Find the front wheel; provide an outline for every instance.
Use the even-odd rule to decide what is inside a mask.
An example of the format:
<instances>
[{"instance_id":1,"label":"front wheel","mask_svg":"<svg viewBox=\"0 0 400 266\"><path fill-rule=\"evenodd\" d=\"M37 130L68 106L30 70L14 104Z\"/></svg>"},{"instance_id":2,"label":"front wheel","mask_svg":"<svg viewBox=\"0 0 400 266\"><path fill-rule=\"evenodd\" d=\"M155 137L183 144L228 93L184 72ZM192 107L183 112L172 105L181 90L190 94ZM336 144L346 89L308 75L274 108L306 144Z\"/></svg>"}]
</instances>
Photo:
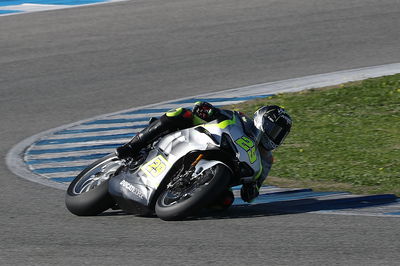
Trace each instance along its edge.
<instances>
[{"instance_id":1,"label":"front wheel","mask_svg":"<svg viewBox=\"0 0 400 266\"><path fill-rule=\"evenodd\" d=\"M205 170L199 176L190 179L193 182L184 182L172 184L173 180L168 184L166 190L161 193L156 203L155 210L158 217L164 220L180 220L193 214L210 203L226 190L230 182L231 176L230 170L225 166L221 164L217 164Z\"/></svg>"},{"instance_id":2,"label":"front wheel","mask_svg":"<svg viewBox=\"0 0 400 266\"><path fill-rule=\"evenodd\" d=\"M115 205L114 201L108 192L108 181L120 167L121 166L121 162L113 153L96 161L85 169L72 181L67 190L65 202L68 210L72 213L79 216L90 216L99 214Z\"/></svg>"}]
</instances>

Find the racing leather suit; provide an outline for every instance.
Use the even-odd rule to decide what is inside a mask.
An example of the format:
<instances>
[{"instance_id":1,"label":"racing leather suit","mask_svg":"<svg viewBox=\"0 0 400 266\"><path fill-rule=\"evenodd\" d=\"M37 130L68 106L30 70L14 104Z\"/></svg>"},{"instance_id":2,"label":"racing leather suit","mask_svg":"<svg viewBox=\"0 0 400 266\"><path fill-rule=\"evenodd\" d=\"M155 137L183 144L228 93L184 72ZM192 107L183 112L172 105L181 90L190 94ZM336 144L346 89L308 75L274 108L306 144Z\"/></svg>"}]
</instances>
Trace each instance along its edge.
<instances>
[{"instance_id":1,"label":"racing leather suit","mask_svg":"<svg viewBox=\"0 0 400 266\"><path fill-rule=\"evenodd\" d=\"M194 108L193 111L185 108L178 108L167 112L158 119L150 123L150 125L142 130L127 143L117 148L116 151L117 156L122 159L130 157L134 157L136 153L153 141L165 135L175 131L187 128L206 123L215 119L224 120L229 119L233 111L218 109L207 103L203 103L212 106L213 110L213 114L208 117L203 115L204 120L197 115L199 113L198 109ZM258 146L262 159L262 172L257 179L251 178L244 180L241 191L241 196L244 201L250 202L256 198L259 194L259 190L264 180L265 180L272 165L272 155L271 151L267 151L260 145ZM241 118L248 124L253 123L251 119L240 113ZM202 102L197 102L196 105L202 105ZM228 193L233 197L232 192ZM226 201L226 199L222 199L222 201ZM234 199L230 203L231 205Z\"/></svg>"}]
</instances>

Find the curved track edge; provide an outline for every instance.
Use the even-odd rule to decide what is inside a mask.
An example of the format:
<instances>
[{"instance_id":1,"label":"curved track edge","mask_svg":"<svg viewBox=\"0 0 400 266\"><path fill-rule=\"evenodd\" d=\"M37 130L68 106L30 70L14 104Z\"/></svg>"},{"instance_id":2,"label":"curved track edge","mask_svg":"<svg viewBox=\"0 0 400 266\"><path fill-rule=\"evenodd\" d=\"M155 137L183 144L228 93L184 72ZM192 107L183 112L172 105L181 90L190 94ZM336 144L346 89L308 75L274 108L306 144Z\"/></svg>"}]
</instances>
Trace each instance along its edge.
<instances>
[{"instance_id":1,"label":"curved track edge","mask_svg":"<svg viewBox=\"0 0 400 266\"><path fill-rule=\"evenodd\" d=\"M57 189L66 190L68 185L50 180L42 176L31 171L23 158L26 151L37 141L45 136L64 129L107 116L119 114L123 112L130 112L146 108L157 107L161 105L166 105L174 102L188 100L195 98L235 97L244 97L277 94L275 93L294 92L309 89L336 85L348 82L361 80L400 73L400 63L391 64L354 69L322 74L314 75L291 79L260 84L204 94L172 100L124 110L118 112L101 115L69 124L65 125L42 132L28 138L15 145L6 155L6 162L7 166L12 173L27 180Z\"/></svg>"}]
</instances>

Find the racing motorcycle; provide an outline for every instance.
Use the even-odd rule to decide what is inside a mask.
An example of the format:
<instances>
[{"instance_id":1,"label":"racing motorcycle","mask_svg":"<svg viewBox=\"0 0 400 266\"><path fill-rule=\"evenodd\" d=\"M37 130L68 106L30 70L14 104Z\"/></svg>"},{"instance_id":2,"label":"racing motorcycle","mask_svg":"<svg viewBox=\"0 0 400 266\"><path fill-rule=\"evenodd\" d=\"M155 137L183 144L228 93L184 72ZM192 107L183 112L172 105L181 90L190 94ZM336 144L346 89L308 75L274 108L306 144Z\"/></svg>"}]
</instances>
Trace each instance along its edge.
<instances>
[{"instance_id":1,"label":"racing motorcycle","mask_svg":"<svg viewBox=\"0 0 400 266\"><path fill-rule=\"evenodd\" d=\"M100 214L110 208L121 209L125 212L143 216L155 214L163 220L179 220L191 216L214 201L225 191L231 187L241 184L243 180L261 174L262 166L260 155L256 145L256 130L252 122L242 114L234 111L229 112L226 120L215 120L208 123L171 133L160 138L141 150L136 158L120 159L113 153L96 161L81 172L69 185L66 195L66 205L69 211L76 215L83 216Z\"/></svg>"}]
</instances>

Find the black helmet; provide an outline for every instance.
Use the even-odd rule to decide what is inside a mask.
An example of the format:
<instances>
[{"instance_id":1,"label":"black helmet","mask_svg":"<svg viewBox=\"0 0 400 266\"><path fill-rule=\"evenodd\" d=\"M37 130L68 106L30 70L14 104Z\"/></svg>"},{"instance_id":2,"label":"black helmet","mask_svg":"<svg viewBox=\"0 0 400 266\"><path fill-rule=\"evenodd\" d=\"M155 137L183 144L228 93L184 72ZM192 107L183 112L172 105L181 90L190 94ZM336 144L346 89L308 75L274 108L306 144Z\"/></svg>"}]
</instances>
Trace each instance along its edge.
<instances>
[{"instance_id":1,"label":"black helmet","mask_svg":"<svg viewBox=\"0 0 400 266\"><path fill-rule=\"evenodd\" d=\"M275 105L271 106L264 106L257 110L254 114L254 124L256 128L262 132L259 137L259 142L268 150L272 150L280 146L290 131L292 124L291 118L284 109Z\"/></svg>"},{"instance_id":2,"label":"black helmet","mask_svg":"<svg viewBox=\"0 0 400 266\"><path fill-rule=\"evenodd\" d=\"M215 107L210 103L206 102L199 101L197 102L196 102L192 110L195 115L199 117L205 121L209 122L215 119L219 113L217 108Z\"/></svg>"}]
</instances>

